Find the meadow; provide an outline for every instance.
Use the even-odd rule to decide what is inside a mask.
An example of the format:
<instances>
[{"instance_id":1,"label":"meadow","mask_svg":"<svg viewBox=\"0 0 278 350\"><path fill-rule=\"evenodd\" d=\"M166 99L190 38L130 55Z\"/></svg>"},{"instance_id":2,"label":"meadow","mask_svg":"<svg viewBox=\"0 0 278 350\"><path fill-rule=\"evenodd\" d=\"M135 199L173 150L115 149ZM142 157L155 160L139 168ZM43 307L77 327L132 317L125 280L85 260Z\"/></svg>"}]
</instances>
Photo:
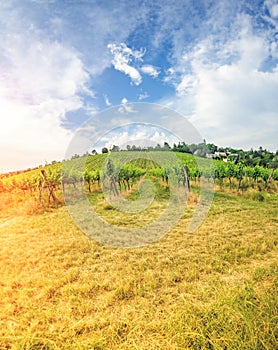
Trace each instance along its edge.
<instances>
[{"instance_id":1,"label":"meadow","mask_svg":"<svg viewBox=\"0 0 278 350\"><path fill-rule=\"evenodd\" d=\"M64 204L42 205L25 190L0 193L0 349L45 349L196 349L228 350L233 349L275 349L278 341L278 307L277 303L278 279L277 244L278 222L278 198L274 183L271 192L249 188L244 191L230 190L229 182L217 184L214 200L202 225L193 233L188 233L187 229L198 200L198 181L193 181L186 209L175 227L155 243L141 247L125 249L106 246L88 237L75 225ZM96 184L92 181L92 188L88 195L91 203L97 202L98 213L118 225L126 225L126 218L106 202ZM167 205L168 198L162 185L154 201L143 217L133 213L129 225L136 225L138 220L151 220L156 212ZM127 190L124 195L130 199L136 196L136 190ZM59 190L56 195L61 198Z\"/></svg>"}]
</instances>

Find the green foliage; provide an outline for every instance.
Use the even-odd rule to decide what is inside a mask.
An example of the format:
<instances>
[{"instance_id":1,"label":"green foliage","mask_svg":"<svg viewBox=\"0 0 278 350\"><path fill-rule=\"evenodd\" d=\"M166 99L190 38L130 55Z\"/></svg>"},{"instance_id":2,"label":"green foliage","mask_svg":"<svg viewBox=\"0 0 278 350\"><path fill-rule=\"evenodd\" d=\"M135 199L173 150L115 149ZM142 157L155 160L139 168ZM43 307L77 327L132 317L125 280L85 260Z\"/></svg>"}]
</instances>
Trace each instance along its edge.
<instances>
[{"instance_id":1,"label":"green foliage","mask_svg":"<svg viewBox=\"0 0 278 350\"><path fill-rule=\"evenodd\" d=\"M258 200L256 201L263 202L265 200L265 196L260 192L256 193L252 196L253 200Z\"/></svg>"},{"instance_id":2,"label":"green foliage","mask_svg":"<svg viewBox=\"0 0 278 350\"><path fill-rule=\"evenodd\" d=\"M214 181L223 188L228 185L231 191L237 185L238 190L246 189L249 187L260 189L276 188L270 184L278 180L278 168L274 169L264 167L257 164L255 166L249 165L245 165L244 162L235 163L232 161L213 160L213 165L211 160L196 157L191 154L180 152L176 153L179 162L172 166L162 167L150 158L143 156L132 160L122 165L122 160L123 152L113 152L113 164L116 180L120 189L124 190L129 189L144 176L150 176L162 181L167 184L171 176L174 176L180 186L185 183L184 166L187 166L190 180L200 181L201 177ZM105 154L91 155L86 156L85 169L82 157L67 161L63 167L61 163L54 163L43 168L33 170L9 176L1 176L0 181L0 192L8 192L21 190L25 193L35 194L40 188L42 181L42 170L46 172L45 184L52 186L56 189L61 189L61 182L63 182L63 186L71 186L75 189L83 183L85 183L89 192L92 190L92 185L100 186L100 182L101 176L105 177L102 166L109 155ZM155 151L155 154L159 157L159 151ZM202 166L198 166L201 162Z\"/></svg>"}]
</instances>

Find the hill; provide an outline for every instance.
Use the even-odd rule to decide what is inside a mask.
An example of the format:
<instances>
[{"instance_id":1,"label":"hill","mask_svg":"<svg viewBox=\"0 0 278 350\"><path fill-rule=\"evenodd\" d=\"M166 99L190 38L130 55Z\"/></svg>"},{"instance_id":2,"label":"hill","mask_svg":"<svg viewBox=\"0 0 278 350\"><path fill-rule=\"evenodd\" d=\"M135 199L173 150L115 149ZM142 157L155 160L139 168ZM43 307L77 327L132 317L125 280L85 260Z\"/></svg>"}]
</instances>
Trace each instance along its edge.
<instances>
[{"instance_id":1,"label":"hill","mask_svg":"<svg viewBox=\"0 0 278 350\"><path fill-rule=\"evenodd\" d=\"M101 175L105 186L107 170L108 155L96 155L62 164L58 163L24 173L2 178L0 225L1 288L0 293L0 349L216 349L274 349L277 342L277 263L278 201L276 172L271 170L264 176L263 167L251 167L217 161L201 164L202 172L197 166L198 159L186 154L178 153L179 163L170 169L160 166L158 161L146 160L138 152L138 158L120 167L116 185L120 195L131 203L139 200L141 181L150 180L155 184L155 197L147 208L141 212L120 213L105 196L99 180ZM181 190L187 190L187 205L177 223L170 231L152 244L128 249L111 247L87 236L76 226L63 202L62 190L63 184L69 191L70 198L78 199L83 192L98 215L116 227L143 227L159 216L169 203L171 181ZM212 184L216 190L209 212L201 226L192 234L187 230L197 205L201 181ZM187 174L183 171L185 164L189 169L190 192L184 179ZM119 164L113 157L114 175ZM51 189L55 192L56 201L51 195ZM86 168L80 167L85 162ZM156 152L158 158L163 156Z\"/></svg>"}]
</instances>

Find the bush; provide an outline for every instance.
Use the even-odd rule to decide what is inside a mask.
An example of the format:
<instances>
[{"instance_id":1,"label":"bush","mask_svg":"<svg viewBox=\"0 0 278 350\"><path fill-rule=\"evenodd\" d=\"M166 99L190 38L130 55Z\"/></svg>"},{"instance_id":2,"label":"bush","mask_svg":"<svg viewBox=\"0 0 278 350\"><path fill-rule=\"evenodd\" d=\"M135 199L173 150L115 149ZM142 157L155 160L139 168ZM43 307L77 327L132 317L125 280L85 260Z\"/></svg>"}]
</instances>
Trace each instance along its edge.
<instances>
[{"instance_id":1,"label":"bush","mask_svg":"<svg viewBox=\"0 0 278 350\"><path fill-rule=\"evenodd\" d=\"M260 202L263 202L265 199L264 195L260 192L256 193L252 196L252 199Z\"/></svg>"}]
</instances>

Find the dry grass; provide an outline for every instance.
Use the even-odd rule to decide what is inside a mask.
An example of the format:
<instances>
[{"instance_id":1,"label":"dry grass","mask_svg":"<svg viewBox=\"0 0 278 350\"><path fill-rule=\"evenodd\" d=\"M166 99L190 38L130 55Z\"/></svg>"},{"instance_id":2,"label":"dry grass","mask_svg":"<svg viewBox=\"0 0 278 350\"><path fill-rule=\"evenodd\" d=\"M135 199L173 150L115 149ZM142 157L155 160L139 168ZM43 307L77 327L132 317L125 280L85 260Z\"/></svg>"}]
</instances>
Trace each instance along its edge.
<instances>
[{"instance_id":1,"label":"dry grass","mask_svg":"<svg viewBox=\"0 0 278 350\"><path fill-rule=\"evenodd\" d=\"M278 195L267 195L264 202L218 192L209 214L200 229L193 234L187 233L186 228L192 215L197 197L193 192L190 198L190 204L176 227L158 242L149 246L133 249L115 249L103 246L91 240L76 228L64 207L32 216L24 214L14 217L3 217L0 226L0 267L1 271L0 294L0 349L190 349L275 349L277 338L277 269Z\"/></svg>"}]
</instances>

